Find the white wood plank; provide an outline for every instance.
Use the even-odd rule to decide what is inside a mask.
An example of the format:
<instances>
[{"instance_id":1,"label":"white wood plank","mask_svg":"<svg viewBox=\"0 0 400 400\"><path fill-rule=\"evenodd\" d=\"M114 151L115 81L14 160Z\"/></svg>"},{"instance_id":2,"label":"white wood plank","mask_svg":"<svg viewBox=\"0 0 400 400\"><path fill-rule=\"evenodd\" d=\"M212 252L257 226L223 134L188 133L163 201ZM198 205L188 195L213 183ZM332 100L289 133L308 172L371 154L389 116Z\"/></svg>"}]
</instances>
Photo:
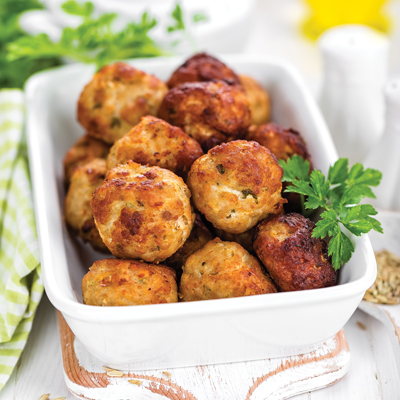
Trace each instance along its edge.
<instances>
[{"instance_id":1,"label":"white wood plank","mask_svg":"<svg viewBox=\"0 0 400 400\"><path fill-rule=\"evenodd\" d=\"M380 399L397 400L391 395L399 392L399 382L393 364L395 360L390 361L389 357L391 349L388 340L381 340L385 333L379 323L358 310L345 327L346 334L352 354L352 362L349 373L343 380L328 388L294 397L295 400L314 400L369 399L373 400ZM61 354L58 336L58 331L55 316L55 311L45 297L40 305L28 343L19 365L4 389L0 394L0 400L12 400L38 399L42 393L51 393L51 397L64 396L69 400L76 400L69 392L64 382L61 361ZM357 320L367 327L366 332L357 326ZM234 389L235 377L229 379ZM374 353L378 361L374 362ZM200 379L198 385L202 384Z\"/></svg>"},{"instance_id":2,"label":"white wood plank","mask_svg":"<svg viewBox=\"0 0 400 400\"><path fill-rule=\"evenodd\" d=\"M332 386L318 391L312 392L310 395L311 400L376 400L380 399L391 400L391 398L382 397L379 383L377 378L378 374L377 366L373 356L371 339L368 328L367 330L369 317L361 311L357 310L345 327L345 333L349 345L352 358L349 372L343 379ZM359 326L365 326L365 331ZM297 400L297 396L292 399Z\"/></svg>"},{"instance_id":3,"label":"white wood plank","mask_svg":"<svg viewBox=\"0 0 400 400\"><path fill-rule=\"evenodd\" d=\"M383 399L391 399L396 400L400 399L400 379L398 378L400 375L396 363L392 346L392 342L390 341L387 329L382 323L371 316L368 316L368 329L371 339L374 358L377 366L377 379Z\"/></svg>"},{"instance_id":4,"label":"white wood plank","mask_svg":"<svg viewBox=\"0 0 400 400\"><path fill-rule=\"evenodd\" d=\"M346 342L342 334L322 345L314 352L299 356L280 359L271 359L248 362L169 369L170 377L166 380L163 370L136 371L129 377L125 376L108 379L103 369L103 364L89 353L73 335L61 315L59 321L62 333L63 355L68 373L67 386L75 393L91 399L106 400L113 398L124 399L133 398L153 400L160 399L160 395L173 390L177 399L182 398L216 400L224 399L235 400L245 400L284 399L303 392L328 385L341 378L348 371L350 358ZM139 379L141 383L140 387L129 385L129 378ZM79 375L79 379L74 378Z\"/></svg>"}]
</instances>

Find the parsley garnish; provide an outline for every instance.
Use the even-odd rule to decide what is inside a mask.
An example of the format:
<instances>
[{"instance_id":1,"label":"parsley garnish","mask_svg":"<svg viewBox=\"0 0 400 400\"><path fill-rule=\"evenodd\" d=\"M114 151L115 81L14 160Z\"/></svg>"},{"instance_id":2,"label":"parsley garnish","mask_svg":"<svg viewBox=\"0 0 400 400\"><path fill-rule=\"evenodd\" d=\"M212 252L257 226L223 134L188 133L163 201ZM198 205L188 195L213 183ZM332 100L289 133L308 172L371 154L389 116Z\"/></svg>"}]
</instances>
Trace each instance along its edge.
<instances>
[{"instance_id":1,"label":"parsley garnish","mask_svg":"<svg viewBox=\"0 0 400 400\"><path fill-rule=\"evenodd\" d=\"M185 25L185 20L182 9L179 3L177 3L171 15L173 20L173 24L167 27L167 32L171 33L174 32L181 32L182 36L188 41L194 53L199 51L199 50L196 42L191 34L187 28L186 23ZM208 20L207 16L201 13L198 13L192 16L192 22L196 23ZM180 39L173 42L173 47L180 43Z\"/></svg>"},{"instance_id":2,"label":"parsley garnish","mask_svg":"<svg viewBox=\"0 0 400 400\"><path fill-rule=\"evenodd\" d=\"M380 222L371 216L378 214L370 204L358 204L363 198L376 198L370 187L378 186L383 174L377 170L368 168L364 170L363 166L359 163L352 166L349 171L348 166L348 158L338 159L335 164L329 168L328 179L318 170L314 170L309 174L310 165L308 161L304 160L299 155L294 155L291 159L278 161L284 172L282 181L292 183L284 191L298 193L307 197L304 203L305 209L314 209L321 208L326 210L321 214L321 218L316 225L311 237L320 238L331 237L327 253L332 257L333 268L337 270L350 259L355 249L353 244L348 235L343 231L343 227L353 235L359 236L372 230L383 233Z\"/></svg>"},{"instance_id":3,"label":"parsley garnish","mask_svg":"<svg viewBox=\"0 0 400 400\"><path fill-rule=\"evenodd\" d=\"M91 2L81 3L71 0L62 5L62 9L69 14L78 16L82 18L82 23L77 27L67 27L63 29L62 36L58 42L52 42L46 33L35 36L24 36L9 44L7 58L10 61L21 59L29 59L63 57L71 58L81 62L89 63L94 62L99 67L119 59L159 56L165 52L149 37L149 33L158 23L145 12L139 22L132 22L126 25L121 31L115 32L112 28L112 24L117 17L117 13L106 13L97 18L93 17L94 7Z\"/></svg>"},{"instance_id":4,"label":"parsley garnish","mask_svg":"<svg viewBox=\"0 0 400 400\"><path fill-rule=\"evenodd\" d=\"M79 16L83 21L78 27L67 27L63 29L59 42L53 42L48 35L43 33L36 36L25 35L8 42L6 58L8 62L14 62L18 60L31 62L37 60L53 60L62 57L70 58L80 62L89 63L96 63L98 68L117 60L142 57L152 57L170 54L150 37L153 29L158 22L145 11L138 22L132 22L128 24L120 31L114 31L113 26L114 22L117 17L117 13L107 13L94 18L95 11L93 3L89 1L83 3L70 0L62 4L61 8L68 14ZM167 28L168 32L180 32L181 37L185 38L190 42L193 49L197 48L195 41L188 31L184 21L183 11L178 3L172 12L173 24ZM208 19L202 14L195 14L192 19L194 24Z\"/></svg>"}]
</instances>

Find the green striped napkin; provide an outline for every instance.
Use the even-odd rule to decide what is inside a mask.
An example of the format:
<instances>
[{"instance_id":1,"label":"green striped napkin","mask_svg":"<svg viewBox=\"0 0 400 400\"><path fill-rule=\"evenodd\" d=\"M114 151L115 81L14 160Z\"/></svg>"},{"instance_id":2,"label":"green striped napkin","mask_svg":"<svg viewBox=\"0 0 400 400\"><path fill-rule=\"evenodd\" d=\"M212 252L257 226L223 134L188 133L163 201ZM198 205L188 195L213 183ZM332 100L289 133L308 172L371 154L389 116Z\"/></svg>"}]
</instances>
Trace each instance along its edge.
<instances>
[{"instance_id":1,"label":"green striped napkin","mask_svg":"<svg viewBox=\"0 0 400 400\"><path fill-rule=\"evenodd\" d=\"M35 312L43 292L38 245L32 199L26 144L23 132L24 112L24 95L21 90L0 90L0 389L4 386L17 362L27 341Z\"/></svg>"}]
</instances>

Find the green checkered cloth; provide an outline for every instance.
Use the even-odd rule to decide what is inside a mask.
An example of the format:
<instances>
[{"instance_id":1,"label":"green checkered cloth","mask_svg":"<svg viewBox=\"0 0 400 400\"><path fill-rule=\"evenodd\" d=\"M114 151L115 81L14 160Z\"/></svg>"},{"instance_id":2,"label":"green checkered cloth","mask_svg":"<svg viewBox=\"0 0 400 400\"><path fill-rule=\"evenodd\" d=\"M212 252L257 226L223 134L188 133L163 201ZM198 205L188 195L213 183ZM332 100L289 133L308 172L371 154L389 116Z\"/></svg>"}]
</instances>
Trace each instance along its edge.
<instances>
[{"instance_id":1,"label":"green checkered cloth","mask_svg":"<svg viewBox=\"0 0 400 400\"><path fill-rule=\"evenodd\" d=\"M0 389L4 386L11 374L26 344L36 309L43 293L43 288L39 258L39 251L33 207L26 142L23 132L24 114L24 93L20 90L8 90L0 90Z\"/></svg>"}]
</instances>

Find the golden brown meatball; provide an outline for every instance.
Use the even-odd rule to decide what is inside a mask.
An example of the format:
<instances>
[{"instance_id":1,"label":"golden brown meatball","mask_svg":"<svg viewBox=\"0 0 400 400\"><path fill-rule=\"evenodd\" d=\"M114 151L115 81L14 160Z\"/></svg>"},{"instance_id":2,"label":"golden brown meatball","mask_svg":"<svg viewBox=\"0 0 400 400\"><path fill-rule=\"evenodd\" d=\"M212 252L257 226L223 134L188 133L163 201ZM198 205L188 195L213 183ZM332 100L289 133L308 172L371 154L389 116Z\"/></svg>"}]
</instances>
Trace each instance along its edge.
<instances>
[{"instance_id":1,"label":"golden brown meatball","mask_svg":"<svg viewBox=\"0 0 400 400\"><path fill-rule=\"evenodd\" d=\"M163 120L150 116L142 117L140 123L134 127L125 135L114 143L107 159L107 168L110 169L116 165L125 163L129 160L145 165L156 166L170 170L185 179L193 162L199 157L204 154L198 142L183 132L180 128L172 126Z\"/></svg>"},{"instance_id":2,"label":"golden brown meatball","mask_svg":"<svg viewBox=\"0 0 400 400\"><path fill-rule=\"evenodd\" d=\"M216 79L224 81L231 84L239 84L239 78L232 69L231 69L223 63L214 57L205 53L198 53L191 57L183 64L175 70L167 83L170 89L183 83L192 82L212 81Z\"/></svg>"},{"instance_id":3,"label":"golden brown meatball","mask_svg":"<svg viewBox=\"0 0 400 400\"><path fill-rule=\"evenodd\" d=\"M258 225L253 246L258 256L270 274L278 288L282 291L294 291L320 288L336 285L336 273L333 268L327 253L327 245L323 240L311 237L315 224L310 220L297 213L290 214L282 215L269 221L264 221Z\"/></svg>"},{"instance_id":4,"label":"golden brown meatball","mask_svg":"<svg viewBox=\"0 0 400 400\"><path fill-rule=\"evenodd\" d=\"M92 137L88 134L85 134L69 149L65 156L64 161L64 172L65 182L69 184L72 174L76 167L83 165L95 158L101 158L105 159L107 157L110 147L109 145L103 142Z\"/></svg>"},{"instance_id":5,"label":"golden brown meatball","mask_svg":"<svg viewBox=\"0 0 400 400\"><path fill-rule=\"evenodd\" d=\"M251 113L248 99L242 88L236 84L232 86L222 81L198 82L182 84L170 90L165 97L159 109L159 117L173 125L180 127L186 133L198 141L205 151L220 143L240 138L244 136L251 122Z\"/></svg>"},{"instance_id":6,"label":"golden brown meatball","mask_svg":"<svg viewBox=\"0 0 400 400\"><path fill-rule=\"evenodd\" d=\"M190 191L182 179L170 171L156 167L147 167L128 160L127 164L116 166L109 171L103 184L94 192L91 204L96 225L104 242L115 257L123 258L140 259L149 262L160 262L174 254L183 244L189 236L195 216L191 209L190 200Z\"/></svg>"},{"instance_id":7,"label":"golden brown meatball","mask_svg":"<svg viewBox=\"0 0 400 400\"><path fill-rule=\"evenodd\" d=\"M240 140L220 145L212 149L205 155L196 160L192 166L188 178L188 186L192 192L194 204L214 226L227 232L238 234L249 230L261 220L272 214L280 213L284 201L281 197L283 171L275 158L269 150L255 142Z\"/></svg>"},{"instance_id":8,"label":"golden brown meatball","mask_svg":"<svg viewBox=\"0 0 400 400\"><path fill-rule=\"evenodd\" d=\"M269 121L270 117L271 109L270 98L267 92L257 81L250 77L243 75L239 75L240 82L246 93L248 97L250 102L250 106L252 114L252 122L257 125L265 124Z\"/></svg>"},{"instance_id":9,"label":"golden brown meatball","mask_svg":"<svg viewBox=\"0 0 400 400\"><path fill-rule=\"evenodd\" d=\"M220 229L216 229L216 233L218 237L224 241L227 241L234 242L238 243L250 253L254 253L253 244L253 238L255 231L255 227L254 227L249 230L242 233L236 234L226 232Z\"/></svg>"},{"instance_id":10,"label":"golden brown meatball","mask_svg":"<svg viewBox=\"0 0 400 400\"><path fill-rule=\"evenodd\" d=\"M82 291L84 304L99 306L122 306L167 303L177 302L177 286L175 278L175 272L172 268L162 265L156 265L132 260L104 259L95 262L82 280Z\"/></svg>"},{"instance_id":11,"label":"golden brown meatball","mask_svg":"<svg viewBox=\"0 0 400 400\"><path fill-rule=\"evenodd\" d=\"M247 140L253 140L270 149L277 159L281 159L286 160L296 154L309 161L311 160L305 143L299 132L292 129L285 129L279 125L274 123L269 123L248 131ZM283 185L283 197L289 201L284 206L286 212L301 212L302 208L302 203L301 196L296 193L286 193L285 190L289 184L285 182Z\"/></svg>"},{"instance_id":12,"label":"golden brown meatball","mask_svg":"<svg viewBox=\"0 0 400 400\"><path fill-rule=\"evenodd\" d=\"M281 159L286 160L296 154L302 157L302 158L310 161L310 156L307 150L306 144L299 132L292 129L285 129L281 126L275 123L269 123L264 125L263 125L254 130L250 130L246 138L255 141L268 148L275 156L278 160Z\"/></svg>"},{"instance_id":13,"label":"golden brown meatball","mask_svg":"<svg viewBox=\"0 0 400 400\"><path fill-rule=\"evenodd\" d=\"M166 264L174 268L177 274L179 280L182 272L182 268L186 261L188 257L201 248L207 243L213 239L213 235L207 228L203 222L200 215L196 213L196 218L191 232L189 237L180 249L169 258L165 260L165 264Z\"/></svg>"},{"instance_id":14,"label":"golden brown meatball","mask_svg":"<svg viewBox=\"0 0 400 400\"><path fill-rule=\"evenodd\" d=\"M190 256L187 260L183 268L183 272L180 284L179 295L182 301L190 301L237 297L270 293L274 293L277 291L275 286L263 269L257 259L249 254L246 250L237 243L229 242L224 242L217 238L208 243L202 248Z\"/></svg>"},{"instance_id":15,"label":"golden brown meatball","mask_svg":"<svg viewBox=\"0 0 400 400\"><path fill-rule=\"evenodd\" d=\"M103 67L83 89L78 102L78 120L88 131L90 135L107 143L113 144L118 139L128 132L131 128L139 122L141 117L147 115L157 115L159 106L168 89L164 82L153 76L138 70L125 63L118 62L114 64Z\"/></svg>"},{"instance_id":16,"label":"golden brown meatball","mask_svg":"<svg viewBox=\"0 0 400 400\"><path fill-rule=\"evenodd\" d=\"M103 242L95 225L90 204L93 192L103 183L106 172L106 160L97 158L82 166L76 167L72 175L70 185L65 200L65 220L71 231L85 241L90 243L94 249L104 252L108 252L107 248Z\"/></svg>"}]
</instances>

